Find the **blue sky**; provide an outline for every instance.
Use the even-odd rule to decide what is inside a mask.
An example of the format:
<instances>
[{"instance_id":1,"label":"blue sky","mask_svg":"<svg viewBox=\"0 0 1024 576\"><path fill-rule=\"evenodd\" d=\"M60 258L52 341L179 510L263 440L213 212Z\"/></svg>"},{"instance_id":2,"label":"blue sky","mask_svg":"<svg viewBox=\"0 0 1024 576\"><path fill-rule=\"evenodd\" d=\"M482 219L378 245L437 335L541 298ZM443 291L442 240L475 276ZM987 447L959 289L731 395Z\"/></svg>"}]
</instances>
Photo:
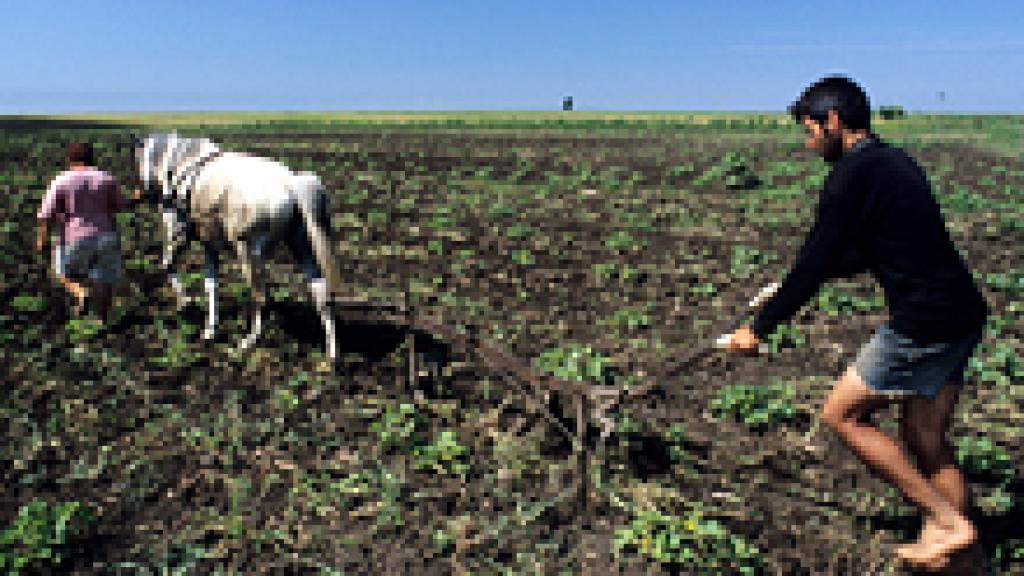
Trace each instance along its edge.
<instances>
[{"instance_id":1,"label":"blue sky","mask_svg":"<svg viewBox=\"0 0 1024 576\"><path fill-rule=\"evenodd\" d=\"M0 4L2 69L0 76L0 113L142 110L297 109L378 110L530 110L558 108L564 95L572 95L580 110L782 110L809 83L827 73L847 73L866 87L874 104L899 104L913 110L977 112L1024 111L1024 0L956 2L940 0L816 2L782 0L652 1L407 1L249 0L152 2L103 0L75 3L64 0L8 0Z\"/></svg>"}]
</instances>

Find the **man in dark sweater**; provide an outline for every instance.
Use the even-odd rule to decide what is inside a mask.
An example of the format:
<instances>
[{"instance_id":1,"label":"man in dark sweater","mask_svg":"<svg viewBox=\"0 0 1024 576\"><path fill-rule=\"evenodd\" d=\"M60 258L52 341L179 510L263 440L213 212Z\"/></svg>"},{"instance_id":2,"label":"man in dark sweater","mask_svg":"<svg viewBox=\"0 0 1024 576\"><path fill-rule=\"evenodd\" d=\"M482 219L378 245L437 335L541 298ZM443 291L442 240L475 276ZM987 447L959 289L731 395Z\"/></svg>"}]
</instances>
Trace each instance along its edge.
<instances>
[{"instance_id":1,"label":"man in dark sweater","mask_svg":"<svg viewBox=\"0 0 1024 576\"><path fill-rule=\"evenodd\" d=\"M806 147L817 151L833 167L820 194L816 220L794 264L775 296L760 309L753 325L740 327L730 337L729 350L744 353L755 352L761 339L794 314L827 280L869 271L878 280L884 292L890 316L860 352L856 360L835 383L821 413L822 420L874 471L895 486L924 512L925 520L918 542L899 547L898 556L919 567L939 569L948 563L950 554L971 545L977 538L976 529L965 515L968 491L946 434L968 359L979 340L988 308L950 238L924 172L904 151L888 145L870 132L870 108L865 92L848 78L831 76L811 85L789 109L806 130ZM879 407L896 402L901 403L901 435L911 455L871 423L869 415Z\"/></svg>"}]
</instances>

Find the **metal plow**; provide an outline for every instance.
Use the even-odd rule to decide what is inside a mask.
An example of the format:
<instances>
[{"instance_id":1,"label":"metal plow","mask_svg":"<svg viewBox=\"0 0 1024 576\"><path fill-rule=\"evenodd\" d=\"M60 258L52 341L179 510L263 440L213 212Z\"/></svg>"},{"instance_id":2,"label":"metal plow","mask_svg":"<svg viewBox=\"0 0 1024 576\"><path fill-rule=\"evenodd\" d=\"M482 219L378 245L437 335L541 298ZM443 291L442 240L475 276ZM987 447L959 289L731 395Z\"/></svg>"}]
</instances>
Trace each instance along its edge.
<instances>
[{"instance_id":1,"label":"metal plow","mask_svg":"<svg viewBox=\"0 0 1024 576\"><path fill-rule=\"evenodd\" d=\"M406 336L410 384L415 385L418 372L414 331L424 333L445 344L451 349L480 361L487 369L510 376L509 381L523 394L529 409L547 420L572 446L578 472L572 486L562 492L577 491L577 513L586 524L593 518L595 498L591 497L589 468L592 455L585 442L588 424L592 423L601 429L595 451L599 461L603 461L608 439L614 430L615 421L609 416L622 404L646 395L707 355L728 345L731 332L738 327L749 310L757 307L776 292L780 283L773 283L761 289L742 312L714 326L710 337L678 358L643 376L639 385L628 389L559 378L538 371L525 362L488 341L469 333L465 328L446 323L417 313L405 305L357 299L334 299L335 310L347 320L384 323L409 330ZM553 414L543 400L553 392L569 399L575 429L571 430L562 419Z\"/></svg>"}]
</instances>

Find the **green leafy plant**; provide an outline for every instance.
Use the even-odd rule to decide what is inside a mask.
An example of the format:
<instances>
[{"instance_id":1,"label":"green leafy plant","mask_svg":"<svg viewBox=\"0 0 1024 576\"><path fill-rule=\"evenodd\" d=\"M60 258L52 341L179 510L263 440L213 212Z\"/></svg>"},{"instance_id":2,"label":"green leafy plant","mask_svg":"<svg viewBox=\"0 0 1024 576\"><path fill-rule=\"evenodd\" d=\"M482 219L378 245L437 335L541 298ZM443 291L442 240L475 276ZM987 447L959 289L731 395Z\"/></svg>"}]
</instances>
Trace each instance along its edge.
<instances>
[{"instance_id":1,"label":"green leafy plant","mask_svg":"<svg viewBox=\"0 0 1024 576\"><path fill-rule=\"evenodd\" d=\"M524 266L528 266L535 263L535 258L530 250L516 250L511 253L511 258L514 263Z\"/></svg>"},{"instance_id":2,"label":"green leafy plant","mask_svg":"<svg viewBox=\"0 0 1024 576\"><path fill-rule=\"evenodd\" d=\"M153 357L151 361L160 366L173 369L180 369L188 367L196 363L199 358L199 354L195 352L187 340L187 336L195 331L198 327L183 322L180 328L166 328L159 317L156 321L157 332L165 337L166 343L160 354Z\"/></svg>"},{"instance_id":3,"label":"green leafy plant","mask_svg":"<svg viewBox=\"0 0 1024 576\"><path fill-rule=\"evenodd\" d=\"M698 458L687 447L687 438L685 428L679 424L674 424L664 431L661 435L668 447L670 457L674 463L682 466L689 472L694 472L698 463Z\"/></svg>"},{"instance_id":4,"label":"green leafy plant","mask_svg":"<svg viewBox=\"0 0 1024 576\"><path fill-rule=\"evenodd\" d=\"M382 450L397 449L404 452L411 451L422 440L419 431L425 423L424 418L418 413L415 405L410 403L403 403L395 404L391 403L386 406L383 414L370 426L370 431L377 435L379 444Z\"/></svg>"},{"instance_id":5,"label":"green leafy plant","mask_svg":"<svg viewBox=\"0 0 1024 576\"><path fill-rule=\"evenodd\" d=\"M154 271L158 269L157 262L152 258L144 256L136 256L138 257L127 258L125 261L125 267L129 269L148 271Z\"/></svg>"},{"instance_id":6,"label":"green leafy plant","mask_svg":"<svg viewBox=\"0 0 1024 576\"><path fill-rule=\"evenodd\" d=\"M995 384L1001 386L1010 386L1024 382L1024 366L1015 348L1006 342L998 341L993 344L984 343L978 352L969 359L965 377L969 380Z\"/></svg>"},{"instance_id":7,"label":"green leafy plant","mask_svg":"<svg viewBox=\"0 0 1024 576\"><path fill-rule=\"evenodd\" d=\"M791 324L782 324L777 326L775 330L763 339L772 354L779 354L782 349L789 348L797 348L806 345L806 338L799 327Z\"/></svg>"},{"instance_id":8,"label":"green leafy plant","mask_svg":"<svg viewBox=\"0 0 1024 576\"><path fill-rule=\"evenodd\" d=\"M651 323L650 316L642 310L634 309L618 309L609 317L599 321L600 325L608 326L619 329L633 330L650 327Z\"/></svg>"},{"instance_id":9,"label":"green leafy plant","mask_svg":"<svg viewBox=\"0 0 1024 576\"><path fill-rule=\"evenodd\" d=\"M133 212L119 212L114 215L116 223L119 228L123 228L132 225L136 220L136 214Z\"/></svg>"},{"instance_id":10,"label":"green leafy plant","mask_svg":"<svg viewBox=\"0 0 1024 576\"><path fill-rule=\"evenodd\" d=\"M7 574L19 574L24 570L36 571L59 568L70 556L72 547L94 533L97 519L91 509L77 501L63 502L52 505L44 500L33 500L20 508L12 524L0 534L0 569L4 569Z\"/></svg>"},{"instance_id":11,"label":"green leafy plant","mask_svg":"<svg viewBox=\"0 0 1024 576\"><path fill-rule=\"evenodd\" d=\"M380 210L371 210L366 213L366 220L369 225L373 225L386 223L389 219L388 213Z\"/></svg>"},{"instance_id":12,"label":"green leafy plant","mask_svg":"<svg viewBox=\"0 0 1024 576\"><path fill-rule=\"evenodd\" d=\"M159 564L161 570L160 575L166 574L177 576L182 576L198 571L201 561L214 555L208 549L200 545L192 543L175 543L165 551Z\"/></svg>"},{"instance_id":13,"label":"green leafy plant","mask_svg":"<svg viewBox=\"0 0 1024 576\"><path fill-rule=\"evenodd\" d=\"M604 242L605 246L613 250L639 250L645 247L647 243L635 238L628 232L623 230L619 230L610 235Z\"/></svg>"},{"instance_id":14,"label":"green leafy plant","mask_svg":"<svg viewBox=\"0 0 1024 576\"><path fill-rule=\"evenodd\" d=\"M997 479L1001 484L1005 485L1011 481L1016 474L1016 463L1014 459L1005 448L987 437L977 436L963 436L957 442L957 458L964 471L970 474Z\"/></svg>"},{"instance_id":15,"label":"green leafy plant","mask_svg":"<svg viewBox=\"0 0 1024 576\"><path fill-rule=\"evenodd\" d=\"M435 229L447 229L452 228L456 225L457 221L454 213L454 209L448 206L442 206L437 208L428 223L428 227Z\"/></svg>"},{"instance_id":16,"label":"green leafy plant","mask_svg":"<svg viewBox=\"0 0 1024 576\"><path fill-rule=\"evenodd\" d=\"M415 448L414 453L416 468L422 470L427 470L443 475L458 475L464 477L468 474L470 467L468 459L469 449L458 442L455 432L450 430L444 430L439 433L432 443Z\"/></svg>"},{"instance_id":17,"label":"green leafy plant","mask_svg":"<svg viewBox=\"0 0 1024 576\"><path fill-rule=\"evenodd\" d=\"M444 243L440 240L432 239L427 241L427 251L433 254L438 255L442 255L444 252Z\"/></svg>"},{"instance_id":18,"label":"green leafy plant","mask_svg":"<svg viewBox=\"0 0 1024 576\"><path fill-rule=\"evenodd\" d=\"M323 471L313 474L302 472L289 493L295 502L320 517L334 517L339 509L351 509L355 507L377 511L373 529L375 533L403 525L402 510L403 485L400 478L378 462L376 466L370 466L362 470L347 474L339 479L331 472Z\"/></svg>"},{"instance_id":19,"label":"green leafy plant","mask_svg":"<svg viewBox=\"0 0 1024 576\"><path fill-rule=\"evenodd\" d=\"M703 518L698 512L692 512L683 517L666 515L658 511L645 510L637 513L628 526L616 530L613 539L615 554L635 552L661 563L674 566L689 574L758 574L764 565L758 549L741 537L730 533L717 521Z\"/></svg>"},{"instance_id":20,"label":"green leafy plant","mask_svg":"<svg viewBox=\"0 0 1024 576\"><path fill-rule=\"evenodd\" d=\"M519 214L519 209L512 205L499 200L500 201L495 202L489 210L489 215L493 218L512 217Z\"/></svg>"},{"instance_id":21,"label":"green leafy plant","mask_svg":"<svg viewBox=\"0 0 1024 576\"><path fill-rule=\"evenodd\" d=\"M784 423L796 423L807 417L794 403L795 394L791 385L775 383L767 385L731 385L722 387L711 403L712 412L719 418L732 418L752 428L771 427Z\"/></svg>"},{"instance_id":22,"label":"green leafy plant","mask_svg":"<svg viewBox=\"0 0 1024 576\"><path fill-rule=\"evenodd\" d=\"M275 391L274 396L277 406L279 409L288 411L296 409L300 404L300 400L297 394L292 390L285 388L280 388Z\"/></svg>"},{"instance_id":23,"label":"green leafy plant","mask_svg":"<svg viewBox=\"0 0 1024 576\"><path fill-rule=\"evenodd\" d=\"M102 325L90 319L84 318L72 318L67 321L66 328L69 340L73 343L78 344L90 340L103 331Z\"/></svg>"},{"instance_id":24,"label":"green leafy plant","mask_svg":"<svg viewBox=\"0 0 1024 576\"><path fill-rule=\"evenodd\" d=\"M994 568L1003 570L1003 574L1018 573L1010 570L1011 565L1019 569L1024 567L1024 539L1014 538L998 543L995 548L992 558Z\"/></svg>"},{"instance_id":25,"label":"green leafy plant","mask_svg":"<svg viewBox=\"0 0 1024 576\"><path fill-rule=\"evenodd\" d=\"M670 180L679 180L692 175L695 171L695 167L691 164L684 164L673 166L666 171L666 178Z\"/></svg>"},{"instance_id":26,"label":"green leafy plant","mask_svg":"<svg viewBox=\"0 0 1024 576\"><path fill-rule=\"evenodd\" d=\"M615 262L598 263L593 265L592 270L596 277L602 280L606 280L617 279L623 281L629 281L637 278L640 270L628 264L622 264Z\"/></svg>"},{"instance_id":27,"label":"green leafy plant","mask_svg":"<svg viewBox=\"0 0 1024 576\"><path fill-rule=\"evenodd\" d=\"M990 273L985 276L985 281L991 288L1019 293L1024 292L1024 268L1013 268L1002 272Z\"/></svg>"},{"instance_id":28,"label":"green leafy plant","mask_svg":"<svg viewBox=\"0 0 1024 576\"><path fill-rule=\"evenodd\" d=\"M505 231L505 235L510 238L527 238L535 233L535 229L528 225L519 223L515 223L507 228Z\"/></svg>"},{"instance_id":29,"label":"green leafy plant","mask_svg":"<svg viewBox=\"0 0 1024 576\"><path fill-rule=\"evenodd\" d=\"M19 312L28 313L41 312L47 307L43 296L39 295L26 295L22 294L16 296L11 300L10 304L13 309Z\"/></svg>"},{"instance_id":30,"label":"green leafy plant","mask_svg":"<svg viewBox=\"0 0 1024 576\"><path fill-rule=\"evenodd\" d=\"M759 250L755 248L743 245L737 245L732 247L731 254L731 263L730 274L733 278L742 279L748 278L751 274L759 268L774 261L777 257L773 254Z\"/></svg>"},{"instance_id":31,"label":"green leafy plant","mask_svg":"<svg viewBox=\"0 0 1024 576\"><path fill-rule=\"evenodd\" d=\"M205 279L205 274L202 272L191 272L184 274L181 278L182 284L184 289L189 292L194 292L200 290Z\"/></svg>"},{"instance_id":32,"label":"green leafy plant","mask_svg":"<svg viewBox=\"0 0 1024 576\"><path fill-rule=\"evenodd\" d=\"M241 300L251 300L251 288L247 282L230 282L223 285L223 293L230 298Z\"/></svg>"},{"instance_id":33,"label":"green leafy plant","mask_svg":"<svg viewBox=\"0 0 1024 576\"><path fill-rule=\"evenodd\" d=\"M551 348L545 351L533 362L537 368L548 372L559 378L567 380L590 381L606 384L610 384L615 375L609 359L588 346L573 343L562 347Z\"/></svg>"},{"instance_id":34,"label":"green leafy plant","mask_svg":"<svg viewBox=\"0 0 1024 576\"><path fill-rule=\"evenodd\" d=\"M973 191L967 186L954 181L949 184L950 190L943 194L938 195L938 199L940 204L943 208L956 214L982 213L991 207L991 201L984 196Z\"/></svg>"},{"instance_id":35,"label":"green leafy plant","mask_svg":"<svg viewBox=\"0 0 1024 576\"><path fill-rule=\"evenodd\" d=\"M726 188L734 190L755 188L761 184L760 178L749 168L746 158L740 152L732 151L726 154L718 164L709 168L696 179L695 184L700 185L706 185L719 180Z\"/></svg>"},{"instance_id":36,"label":"green leafy plant","mask_svg":"<svg viewBox=\"0 0 1024 576\"><path fill-rule=\"evenodd\" d=\"M986 338L998 339L1008 332L1008 329L1012 329L1019 325L1024 319L1024 302L1018 303L1012 302L1003 310L1005 314L994 314L988 317L984 331ZM987 343L983 343L982 347L987 346Z\"/></svg>"},{"instance_id":37,"label":"green leafy plant","mask_svg":"<svg viewBox=\"0 0 1024 576\"><path fill-rule=\"evenodd\" d=\"M713 282L703 282L689 285L688 290L691 294L703 297L712 297L717 294L718 290Z\"/></svg>"},{"instance_id":38,"label":"green leafy plant","mask_svg":"<svg viewBox=\"0 0 1024 576\"><path fill-rule=\"evenodd\" d=\"M628 231L635 232L644 232L653 233L658 231L658 227L656 226L654 216L648 212L624 212L620 217L623 224ZM647 246L646 242L641 242L639 246Z\"/></svg>"},{"instance_id":39,"label":"green leafy plant","mask_svg":"<svg viewBox=\"0 0 1024 576\"><path fill-rule=\"evenodd\" d=\"M641 419L637 419L633 417L629 409L624 409L611 416L615 424L615 433L624 436L647 433L648 429L647 421Z\"/></svg>"},{"instance_id":40,"label":"green leafy plant","mask_svg":"<svg viewBox=\"0 0 1024 576\"><path fill-rule=\"evenodd\" d=\"M612 191L620 190L623 186L623 182L627 180L629 171L625 166L608 166L602 170L596 179L598 184L603 190Z\"/></svg>"},{"instance_id":41,"label":"green leafy plant","mask_svg":"<svg viewBox=\"0 0 1024 576\"><path fill-rule=\"evenodd\" d=\"M22 331L9 324L11 317L7 315L0 315L0 344L11 342L24 338Z\"/></svg>"},{"instance_id":42,"label":"green leafy plant","mask_svg":"<svg viewBox=\"0 0 1024 576\"><path fill-rule=\"evenodd\" d=\"M439 528L433 533L432 538L433 543L438 552L444 553L450 550L454 544L454 540L451 534L444 530Z\"/></svg>"},{"instance_id":43,"label":"green leafy plant","mask_svg":"<svg viewBox=\"0 0 1024 576\"><path fill-rule=\"evenodd\" d=\"M1000 233L1007 234L1022 230L1024 230L1024 214L1019 211L1012 212L1000 211L998 228Z\"/></svg>"},{"instance_id":44,"label":"green leafy plant","mask_svg":"<svg viewBox=\"0 0 1024 576\"><path fill-rule=\"evenodd\" d=\"M870 297L865 297L854 294L847 290L826 286L819 293L815 300L815 305L822 311L833 315L849 313L878 311L885 308L884 298L880 293L876 293Z\"/></svg>"}]
</instances>

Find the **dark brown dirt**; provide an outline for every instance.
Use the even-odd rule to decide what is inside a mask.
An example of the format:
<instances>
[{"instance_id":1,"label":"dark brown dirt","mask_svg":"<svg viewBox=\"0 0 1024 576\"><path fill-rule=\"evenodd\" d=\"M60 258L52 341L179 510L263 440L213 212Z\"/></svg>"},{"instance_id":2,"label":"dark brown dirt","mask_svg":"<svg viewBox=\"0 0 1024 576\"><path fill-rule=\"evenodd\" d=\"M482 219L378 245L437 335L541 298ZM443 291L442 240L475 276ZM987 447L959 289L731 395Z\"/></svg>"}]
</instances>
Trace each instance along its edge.
<instances>
[{"instance_id":1,"label":"dark brown dirt","mask_svg":"<svg viewBox=\"0 0 1024 576\"><path fill-rule=\"evenodd\" d=\"M615 502L624 498L679 515L695 506L762 550L765 574L897 574L892 545L916 535L917 515L816 423L815 413L829 387L884 315L882 310L837 316L807 307L793 320L808 342L767 358L735 359L715 354L625 409L640 429L613 435L600 462L606 482L592 493L596 514L587 526L578 501L564 495L574 475L571 449L506 375L495 373L470 355L448 351L448 374L441 383L408 383L402 331L380 326L348 325L340 341L347 358L327 377L316 372L321 330L286 254L278 253L270 268L292 297L274 298L264 339L249 359L234 358L227 349L243 333L246 300L222 292L222 337L209 347L187 337L195 362L185 367L155 363L176 334L203 322L200 309L175 313L160 271L132 268L122 301L128 312L115 327L88 341L79 357L66 327L66 303L46 273L47 261L27 249L39 189L17 186L3 199L5 215L23 237L9 236L0 295L42 294L47 306L39 312L9 312L4 330L18 334L22 349L2 351L7 389L0 525L8 524L19 505L34 498L83 501L100 515L98 534L67 569L82 573L114 573L117 562L184 566L185 543L207 551L187 573L313 573L325 566L350 574L496 573L503 565L517 573L669 573L669 568L641 556L612 554L613 532L629 523L630 513ZM799 175L777 175L772 186L788 187L821 167L786 139L704 141L687 135L542 134L406 130L386 134L339 130L335 133L242 132L220 136L226 147L278 158L296 168L311 162L330 190L339 266L353 290L371 287L492 339L526 360L567 342L587 343L608 356L627 355L633 367L656 366L698 342L709 322L736 313L756 288L783 275L811 221L806 218L773 222L743 208L745 193L696 179L727 152L741 150L756 174L785 159L799 163ZM472 454L472 472L466 480L417 469L412 453L382 449L371 427L388 405L415 404L428 436L451 429ZM792 383L802 416L792 423L754 429L710 414L709 407L723 385ZM945 164L953 178L997 200L1022 178L992 169L1024 170L1024 163L965 146L937 144L909 150L934 174ZM983 218L954 214L953 236L978 276L1020 266L1021 227L985 235ZM995 433L1021 470L1020 436L984 387L966 389L952 434ZM329 486L355 473L382 470L394 475L399 522L380 524L382 502L367 493L330 493ZM1022 538L1020 480L1005 488L1018 503L1001 513L975 509L989 559L1000 544ZM132 226L122 229L125 254L155 259L159 251L155 210L146 207ZM741 243L777 258L739 282L730 276L731 251ZM641 174L631 185L571 180L583 165L596 173L616 165ZM646 307L650 325L616 333L600 322L622 308ZM662 433L681 424L691 466L672 461ZM810 214L817 190L803 196L771 201L779 211ZM471 176L481 168L509 190L474 205L466 195L487 192L491 183ZM62 137L121 138L104 127L62 126ZM279 393L299 372L313 376L294 388L299 407L283 409ZM627 227L643 246L615 251L603 242ZM133 180L129 152L108 157L109 168L125 182ZM1018 293L984 288L994 311L1005 311ZM565 498L519 526L523 505L560 498ZM74 473L78 461L108 458L95 475ZM431 217L450 207L454 225L431 228ZM971 477L976 494L992 494L991 479ZM629 228L629 214L648 217L651 229ZM892 431L896 410L884 410L875 419ZM621 273L602 279L593 270L612 262ZM529 249L533 263L516 264L509 254ZM711 298L689 289L709 281L717 290ZM667 168L688 163L693 173L670 177ZM702 214L692 227L678 223L687 210ZM506 232L516 223L534 230L521 238ZM522 449L515 474L503 457ZM1020 325L1008 327L1002 338L1021 340ZM198 272L199 250L192 251L185 265ZM504 216L490 211L500 201L514 208ZM434 536L443 528L453 542L439 546ZM43 432L55 412L63 415L55 429ZM445 293L478 305L452 305ZM229 264L224 277L237 282L239 272ZM1010 415L1019 427L1020 394ZM396 256L378 252L392 246L404 247ZM1001 560L1009 574L1023 565ZM28 161L17 149L4 158ZM369 222L373 210L387 217Z\"/></svg>"}]
</instances>

